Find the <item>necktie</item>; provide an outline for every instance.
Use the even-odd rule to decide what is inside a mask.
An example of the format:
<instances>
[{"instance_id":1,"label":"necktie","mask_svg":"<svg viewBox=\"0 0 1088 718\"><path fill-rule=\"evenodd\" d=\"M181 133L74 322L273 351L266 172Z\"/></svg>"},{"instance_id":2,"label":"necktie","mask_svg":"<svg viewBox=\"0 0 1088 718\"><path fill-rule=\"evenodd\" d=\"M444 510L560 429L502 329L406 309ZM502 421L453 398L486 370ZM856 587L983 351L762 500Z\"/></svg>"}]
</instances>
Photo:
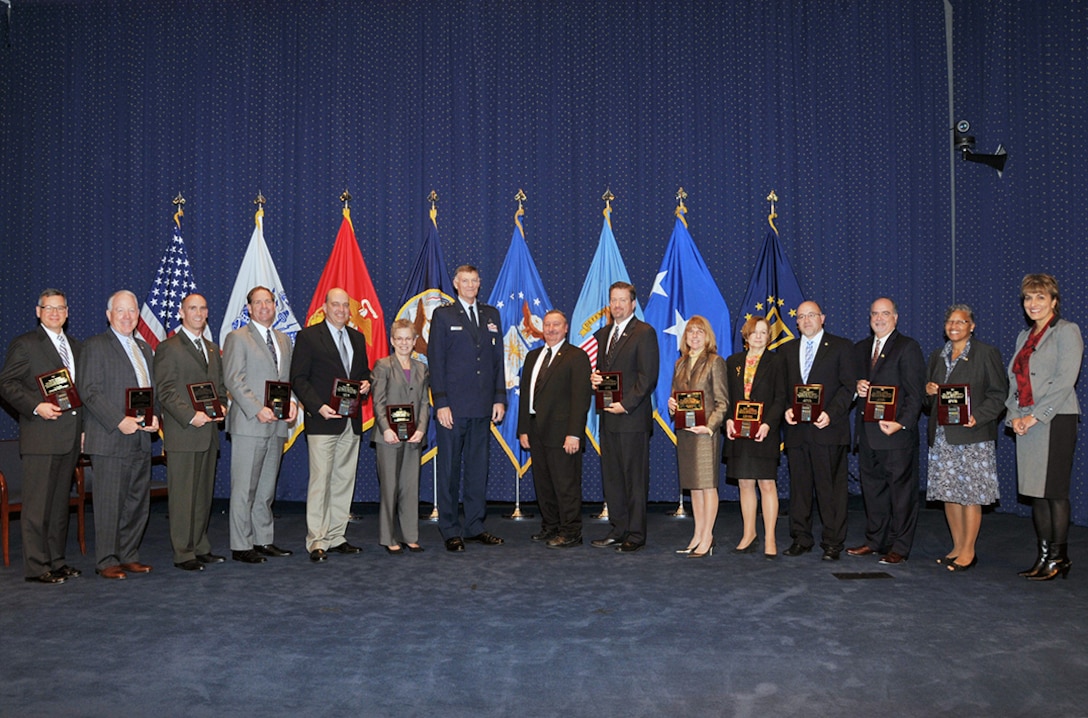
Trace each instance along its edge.
<instances>
[{"instance_id":1,"label":"necktie","mask_svg":"<svg viewBox=\"0 0 1088 718\"><path fill-rule=\"evenodd\" d=\"M612 355L618 341L619 333L618 324L613 330L608 345L606 352L606 356L610 358Z\"/></svg>"},{"instance_id":2,"label":"necktie","mask_svg":"<svg viewBox=\"0 0 1088 718\"><path fill-rule=\"evenodd\" d=\"M880 339L875 339L874 344L873 353L871 359L871 368L875 368L875 366L880 355L881 341Z\"/></svg>"},{"instance_id":3,"label":"necktie","mask_svg":"<svg viewBox=\"0 0 1088 718\"><path fill-rule=\"evenodd\" d=\"M803 381L807 383L813 360L814 354L814 346L815 342L812 340L806 340L803 365Z\"/></svg>"},{"instance_id":4,"label":"necktie","mask_svg":"<svg viewBox=\"0 0 1088 718\"><path fill-rule=\"evenodd\" d=\"M130 335L129 340L129 349L137 375L138 382L140 387L145 387L150 386L149 378L144 363L142 354L135 340Z\"/></svg>"},{"instance_id":5,"label":"necktie","mask_svg":"<svg viewBox=\"0 0 1088 718\"><path fill-rule=\"evenodd\" d=\"M278 357L272 335L271 329L266 330L266 343L272 355L275 368L278 374L279 367L278 362Z\"/></svg>"},{"instance_id":6,"label":"necktie","mask_svg":"<svg viewBox=\"0 0 1088 718\"><path fill-rule=\"evenodd\" d=\"M202 341L199 337L193 340L194 345L199 353L203 363L204 367L207 368L208 364L207 356L205 355Z\"/></svg>"},{"instance_id":7,"label":"necktie","mask_svg":"<svg viewBox=\"0 0 1088 718\"><path fill-rule=\"evenodd\" d=\"M470 315L473 325L477 328L479 327L479 323L478 318L476 311L475 305L474 304L470 306Z\"/></svg>"},{"instance_id":8,"label":"necktie","mask_svg":"<svg viewBox=\"0 0 1088 718\"><path fill-rule=\"evenodd\" d=\"M533 387L533 396L534 402L539 389L542 384L542 381L548 370L552 359L552 350L549 346L546 350L540 369L537 374ZM535 411L535 406L533 408Z\"/></svg>"},{"instance_id":9,"label":"necktie","mask_svg":"<svg viewBox=\"0 0 1088 718\"><path fill-rule=\"evenodd\" d=\"M63 363L68 370L70 378L74 381L74 371L72 366L70 352L69 354L67 343L64 335L60 333L58 340L57 348Z\"/></svg>"},{"instance_id":10,"label":"necktie","mask_svg":"<svg viewBox=\"0 0 1088 718\"><path fill-rule=\"evenodd\" d=\"M345 334L344 329L339 329L339 346L338 348L342 363L348 376L350 376L350 361L345 341Z\"/></svg>"},{"instance_id":11,"label":"necktie","mask_svg":"<svg viewBox=\"0 0 1088 718\"><path fill-rule=\"evenodd\" d=\"M541 369L541 373L547 371L550 365L552 358L552 350L549 346L546 351L544 362Z\"/></svg>"}]
</instances>

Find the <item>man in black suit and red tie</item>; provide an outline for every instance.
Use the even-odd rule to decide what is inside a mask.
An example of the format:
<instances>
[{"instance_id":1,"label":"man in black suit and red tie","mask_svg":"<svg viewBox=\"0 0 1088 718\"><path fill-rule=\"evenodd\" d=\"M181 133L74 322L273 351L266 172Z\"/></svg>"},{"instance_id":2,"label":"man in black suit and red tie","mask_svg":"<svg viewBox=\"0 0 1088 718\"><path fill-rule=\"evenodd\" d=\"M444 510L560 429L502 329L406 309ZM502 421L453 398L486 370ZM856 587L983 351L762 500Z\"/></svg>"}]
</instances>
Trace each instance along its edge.
<instances>
[{"instance_id":1,"label":"man in black suit and red tie","mask_svg":"<svg viewBox=\"0 0 1088 718\"><path fill-rule=\"evenodd\" d=\"M926 365L920 346L915 340L899 333L896 329L898 318L897 306L890 298L879 298L871 304L870 319L873 336L859 341L855 347L855 360L859 375L856 385L858 404L855 422L859 455L859 474L866 516L866 543L846 550L851 556L882 554L880 564L895 565L907 560L911 551L919 507L918 455L919 449L918 423L923 403ZM866 400L873 386L895 387L896 403L894 420L865 421Z\"/></svg>"},{"instance_id":2,"label":"man in black suit and red tie","mask_svg":"<svg viewBox=\"0 0 1088 718\"><path fill-rule=\"evenodd\" d=\"M346 530L350 517L350 507L354 490L362 422L360 410L353 411L350 417L343 416L331 404L335 379L346 379L360 382L360 400L370 389L370 373L365 339L361 333L348 326L351 314L350 297L344 289L334 288L327 292L324 307L324 321L302 329L297 335L291 362L291 385L305 411L305 430L309 452L309 479L306 510L307 528L306 548L312 562L325 562L329 551L345 554L359 553L361 549L346 540Z\"/></svg>"},{"instance_id":3,"label":"man in black suit and red tie","mask_svg":"<svg viewBox=\"0 0 1088 718\"><path fill-rule=\"evenodd\" d=\"M645 545L649 473L649 443L652 430L652 395L658 381L659 355L656 334L652 327L634 316L636 298L635 287L627 282L615 282L610 287L610 310L612 322L594 333L598 346L597 370L591 376L591 384L596 390L602 382L601 372L621 373L621 399L600 411L600 430L602 485L609 513L610 531L605 537L591 541L594 547L611 547L623 553L638 551Z\"/></svg>"},{"instance_id":4,"label":"man in black suit and red tie","mask_svg":"<svg viewBox=\"0 0 1088 718\"><path fill-rule=\"evenodd\" d=\"M822 526L821 546L824 560L838 560L846 540L848 493L846 456L850 440L849 414L858 373L855 368L853 343L824 330L825 316L816 301L804 301L797 309L797 325L802 337L779 351L785 355L790 396L785 416L785 444L790 470L790 494L789 511L792 545L783 552L785 556L799 556L811 550L814 544L812 526L813 494L817 500ZM820 385L822 409L812 414L811 421L804 421L793 409L793 393L797 385Z\"/></svg>"},{"instance_id":5,"label":"man in black suit and red tie","mask_svg":"<svg viewBox=\"0 0 1088 718\"><path fill-rule=\"evenodd\" d=\"M581 499L585 420L591 394L589 358L583 350L566 342L568 324L565 314L553 308L543 316L544 346L532 350L527 356L522 370L519 401L518 434L521 447L530 451L535 491L542 518L541 531L533 536L532 540L545 542L549 548L566 548L582 544Z\"/></svg>"},{"instance_id":6,"label":"man in black suit and red tie","mask_svg":"<svg viewBox=\"0 0 1088 718\"><path fill-rule=\"evenodd\" d=\"M57 584L81 574L79 570L67 565L65 559L69 520L69 497L74 470L79 457L82 426L82 409L76 405L63 408L44 397L38 381L38 376L66 369L74 386L76 359L80 344L68 337L64 331L68 310L65 294L58 289L46 289L40 294L35 312L40 324L35 330L15 338L9 346L4 366L0 374L0 395L19 413L20 449L23 473L22 508L20 518L26 582Z\"/></svg>"}]
</instances>

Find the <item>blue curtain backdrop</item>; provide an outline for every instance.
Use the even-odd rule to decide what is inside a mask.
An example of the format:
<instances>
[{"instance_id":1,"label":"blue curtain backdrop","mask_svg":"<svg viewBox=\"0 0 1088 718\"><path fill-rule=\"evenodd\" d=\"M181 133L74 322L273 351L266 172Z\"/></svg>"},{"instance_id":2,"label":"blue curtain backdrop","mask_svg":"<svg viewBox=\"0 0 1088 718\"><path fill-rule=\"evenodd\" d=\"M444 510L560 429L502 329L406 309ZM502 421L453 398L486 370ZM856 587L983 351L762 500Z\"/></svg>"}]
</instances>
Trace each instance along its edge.
<instances>
[{"instance_id":1,"label":"blue curtain backdrop","mask_svg":"<svg viewBox=\"0 0 1088 718\"><path fill-rule=\"evenodd\" d=\"M489 292L506 250L516 190L524 188L533 220L526 238L555 305L572 309L595 249L605 187L614 193L613 231L644 305L671 231L676 189L685 187L691 231L735 316L766 229L767 193L777 190L780 237L806 295L823 302L830 330L858 340L867 333L867 305L878 294L900 302L900 328L931 351L941 344L943 310L954 298L976 307L979 336L1009 354L1023 321L1016 294L1025 271L1053 271L1062 282L1065 317L1084 323L1088 274L1079 246L1085 224L1084 166L1088 9L1077 1L956 0L952 6L956 116L970 119L982 153L1003 142L1011 157L1003 180L990 168L956 161L950 146L945 4L939 0L540 1L404 0L277 2L16 0L0 21L0 344L32 326L36 293L47 284L68 290L73 334L83 338L103 330L105 298L118 287L144 298L171 230L172 196L186 195L184 237L217 328L250 234L257 190L268 198L264 233L290 296L297 302L312 292L340 224L339 193L349 188L358 241L388 315L400 294L426 225L429 191L437 189L443 251L450 264L475 263ZM659 432L653 437L651 500L676 500L674 450ZM305 444L301 441L286 457L279 496L301 501L306 483ZM1017 511L1012 440L1000 439L1002 510ZM496 448L492 459L491 499L513 500L513 472ZM1075 467L1074 517L1088 524L1087 452L1080 450ZM373 453L363 449L356 497L377 500ZM599 465L586 461L585 497L600 497ZM228 445L219 466L218 495L228 494ZM16 423L3 417L0 435L15 436Z\"/></svg>"}]
</instances>

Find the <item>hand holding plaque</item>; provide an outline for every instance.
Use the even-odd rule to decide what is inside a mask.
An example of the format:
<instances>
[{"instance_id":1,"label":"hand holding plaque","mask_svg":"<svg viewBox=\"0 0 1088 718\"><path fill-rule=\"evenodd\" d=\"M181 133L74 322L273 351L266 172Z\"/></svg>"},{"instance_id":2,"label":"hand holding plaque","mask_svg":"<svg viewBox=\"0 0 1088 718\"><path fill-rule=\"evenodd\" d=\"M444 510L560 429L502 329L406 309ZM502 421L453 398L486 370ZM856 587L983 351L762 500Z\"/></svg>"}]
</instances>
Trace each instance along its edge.
<instances>
[{"instance_id":1,"label":"hand holding plaque","mask_svg":"<svg viewBox=\"0 0 1088 718\"><path fill-rule=\"evenodd\" d=\"M898 399L897 386L869 385L864 411L863 419L867 422L895 421Z\"/></svg>"},{"instance_id":2,"label":"hand holding plaque","mask_svg":"<svg viewBox=\"0 0 1088 718\"><path fill-rule=\"evenodd\" d=\"M762 420L762 415L764 406L763 402L743 401L738 401L735 406L734 417L734 432L735 438L753 439L757 436Z\"/></svg>"},{"instance_id":3,"label":"hand holding plaque","mask_svg":"<svg viewBox=\"0 0 1088 718\"><path fill-rule=\"evenodd\" d=\"M968 385L959 384L955 385L939 385L938 390L938 424L943 425L966 425L970 419L971 409L970 389Z\"/></svg>"},{"instance_id":4,"label":"hand holding plaque","mask_svg":"<svg viewBox=\"0 0 1088 718\"><path fill-rule=\"evenodd\" d=\"M622 403L622 374L619 372L600 372L601 381L597 387L595 392L596 400L596 407L599 412L612 406L612 404L618 404Z\"/></svg>"},{"instance_id":5,"label":"hand holding plaque","mask_svg":"<svg viewBox=\"0 0 1088 718\"><path fill-rule=\"evenodd\" d=\"M332 395L329 405L340 417L353 417L360 412L363 397L362 382L339 378L333 381Z\"/></svg>"},{"instance_id":6,"label":"hand holding plaque","mask_svg":"<svg viewBox=\"0 0 1088 718\"><path fill-rule=\"evenodd\" d=\"M223 419L224 413L214 382L201 382L186 385L195 411L202 412L212 420Z\"/></svg>"},{"instance_id":7,"label":"hand holding plaque","mask_svg":"<svg viewBox=\"0 0 1088 718\"><path fill-rule=\"evenodd\" d=\"M283 420L290 414L289 404L291 393L291 384L287 382L270 381L266 381L265 402L265 406L270 409L277 420Z\"/></svg>"},{"instance_id":8,"label":"hand holding plaque","mask_svg":"<svg viewBox=\"0 0 1088 718\"><path fill-rule=\"evenodd\" d=\"M67 368L63 368L37 376L38 384L44 399L58 408L62 411L67 411L82 405L81 401Z\"/></svg>"},{"instance_id":9,"label":"hand holding plaque","mask_svg":"<svg viewBox=\"0 0 1088 718\"><path fill-rule=\"evenodd\" d=\"M793 414L794 420L800 423L811 423L816 421L823 411L823 387L820 383L812 385L794 385Z\"/></svg>"},{"instance_id":10,"label":"hand holding plaque","mask_svg":"<svg viewBox=\"0 0 1088 718\"><path fill-rule=\"evenodd\" d=\"M136 418L140 427L146 427L154 423L154 390L149 387L126 388L126 406L125 415Z\"/></svg>"},{"instance_id":11,"label":"hand holding plaque","mask_svg":"<svg viewBox=\"0 0 1088 718\"><path fill-rule=\"evenodd\" d=\"M674 421L676 430L692 428L706 425L706 416L704 404L704 393L700 391L678 391L673 394L677 404Z\"/></svg>"},{"instance_id":12,"label":"hand holding plaque","mask_svg":"<svg viewBox=\"0 0 1088 718\"><path fill-rule=\"evenodd\" d=\"M396 432L398 440L403 442L408 440L416 431L415 413L413 405L409 404L388 405L386 411L387 419L391 429Z\"/></svg>"}]
</instances>

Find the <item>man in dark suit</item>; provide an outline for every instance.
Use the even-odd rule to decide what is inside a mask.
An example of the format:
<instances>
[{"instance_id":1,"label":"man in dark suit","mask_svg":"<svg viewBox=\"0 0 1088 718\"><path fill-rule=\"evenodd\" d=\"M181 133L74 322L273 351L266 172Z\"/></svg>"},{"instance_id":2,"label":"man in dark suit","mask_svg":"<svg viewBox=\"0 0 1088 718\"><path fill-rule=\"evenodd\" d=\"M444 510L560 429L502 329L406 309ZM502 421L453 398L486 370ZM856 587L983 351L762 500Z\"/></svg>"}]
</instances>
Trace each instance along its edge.
<instances>
[{"instance_id":1,"label":"man in dark suit","mask_svg":"<svg viewBox=\"0 0 1088 718\"><path fill-rule=\"evenodd\" d=\"M870 320L873 336L859 341L855 348L855 362L859 377L856 383L858 404L855 422L859 455L859 474L866 515L866 542L847 551L851 555L883 554L880 564L895 565L907 560L911 551L919 507L918 453L919 449L918 423L924 399L925 361L918 342L897 332L898 311L895 303L887 298L879 298L871 305ZM895 386L897 403L894 420L864 421L865 405L871 386Z\"/></svg>"},{"instance_id":2,"label":"man in dark suit","mask_svg":"<svg viewBox=\"0 0 1088 718\"><path fill-rule=\"evenodd\" d=\"M348 325L351 315L351 299L344 289L334 288L327 292L323 309L324 321L305 328L298 333L291 363L291 384L305 411L305 430L309 452L309 479L306 510L307 524L306 548L313 562L325 562L329 551L345 554L359 553L361 549L345 540L354 489L362 424L361 401L370 388L371 375L365 339L361 333ZM345 379L360 382L360 405L348 416L341 416L331 404L335 379Z\"/></svg>"},{"instance_id":3,"label":"man in dark suit","mask_svg":"<svg viewBox=\"0 0 1088 718\"><path fill-rule=\"evenodd\" d=\"M84 342L77 366L81 398L84 404L85 451L92 459L96 561L97 572L106 579L125 579L129 573L149 573L152 567L140 562L138 550L148 521L150 494L152 436L159 431L159 419L154 414L151 422L141 426L141 419L127 414L127 389L154 387L153 355L150 346L134 334L139 318L137 299L132 292L121 289L109 298L106 315L111 329Z\"/></svg>"},{"instance_id":4,"label":"man in dark suit","mask_svg":"<svg viewBox=\"0 0 1088 718\"><path fill-rule=\"evenodd\" d=\"M183 299L180 310L181 326L176 333L158 346L155 356L156 389L163 411L164 451L168 454L167 465L169 524L175 566L188 571L202 571L205 564L222 563L224 558L211 552L211 545L207 535L219 448L219 434L227 397L219 346L203 337L207 322L208 310L205 298L198 294L191 294ZM196 408L189 387L198 384L212 384L219 406L207 401L203 409Z\"/></svg>"},{"instance_id":5,"label":"man in dark suit","mask_svg":"<svg viewBox=\"0 0 1088 718\"><path fill-rule=\"evenodd\" d=\"M68 315L65 293L56 289L46 289L40 294L35 312L39 322L38 328L14 339L10 345L0 377L0 395L19 413L20 449L24 481L20 519L26 582L54 584L79 576L81 572L65 563L69 518L69 497L74 470L79 457L83 410L70 401L65 409L43 397L38 379L41 375L66 369L74 387L76 363L80 344L66 336L64 328Z\"/></svg>"},{"instance_id":6,"label":"man in dark suit","mask_svg":"<svg viewBox=\"0 0 1088 718\"><path fill-rule=\"evenodd\" d=\"M292 399L283 406L283 415L280 419L266 403L266 382L289 382L292 347L289 337L272 327L276 314L276 301L271 289L258 285L247 294L250 322L226 335L223 348L224 382L231 398L227 427L231 437L230 540L233 560L249 563L264 563L267 557L289 556L292 552L273 545L274 530L272 509L283 450L288 433L288 423L295 419L298 404Z\"/></svg>"},{"instance_id":7,"label":"man in dark suit","mask_svg":"<svg viewBox=\"0 0 1088 718\"><path fill-rule=\"evenodd\" d=\"M535 541L545 541L548 548L565 548L582 544L582 521L581 516L583 436L587 409L591 394L589 358L583 350L565 342L568 326L566 315L553 308L543 316L544 345L529 352L523 367L520 384L518 427L519 441L523 449L530 450L535 491L542 518L541 531L532 537Z\"/></svg>"},{"instance_id":8,"label":"man in dark suit","mask_svg":"<svg viewBox=\"0 0 1088 718\"><path fill-rule=\"evenodd\" d=\"M447 549L452 552L464 551L465 540L487 545L502 545L502 539L485 530L490 424L502 422L506 405L505 374L501 320L497 309L477 301L480 285L479 271L470 264L457 267L453 283L458 296L456 302L433 311L428 346L428 357L433 401L436 409L438 456L436 501L439 513L439 528ZM460 519L459 498L463 465L464 524Z\"/></svg>"},{"instance_id":9,"label":"man in dark suit","mask_svg":"<svg viewBox=\"0 0 1088 718\"><path fill-rule=\"evenodd\" d=\"M853 344L824 330L825 316L816 301L805 301L797 308L797 324L802 338L781 350L786 359L789 405L785 413L785 444L790 470L790 496L789 507L791 546L782 553L787 556L798 556L811 550L814 544L812 528L812 500L815 493L822 525L823 560L838 560L846 539L848 492L846 456L850 440L849 412L858 374L855 368ZM821 385L822 411L813 414L811 421L803 421L793 409L793 392L796 385Z\"/></svg>"},{"instance_id":10,"label":"man in dark suit","mask_svg":"<svg viewBox=\"0 0 1088 718\"><path fill-rule=\"evenodd\" d=\"M658 379L659 355L656 334L651 326L634 317L636 298L635 286L625 282L615 282L610 287L610 310L612 322L594 333L598 346L597 370L590 376L594 390L600 385L602 378L599 372L617 372L621 374L621 400L604 409L600 416L600 433L602 484L611 526L608 535L591 543L597 547L612 547L621 552L639 551L646 542L646 515L649 479L649 443L652 431L652 395Z\"/></svg>"}]
</instances>

